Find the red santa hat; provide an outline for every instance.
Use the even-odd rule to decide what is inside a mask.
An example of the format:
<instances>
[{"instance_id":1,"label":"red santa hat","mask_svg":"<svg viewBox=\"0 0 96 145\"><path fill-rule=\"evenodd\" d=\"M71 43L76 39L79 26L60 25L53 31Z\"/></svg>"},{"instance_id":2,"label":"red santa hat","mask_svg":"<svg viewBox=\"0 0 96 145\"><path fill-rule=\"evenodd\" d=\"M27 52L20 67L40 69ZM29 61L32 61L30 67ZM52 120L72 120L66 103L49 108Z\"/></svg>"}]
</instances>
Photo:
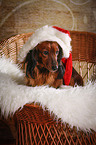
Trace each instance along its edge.
<instances>
[{"instance_id":1,"label":"red santa hat","mask_svg":"<svg viewBox=\"0 0 96 145\"><path fill-rule=\"evenodd\" d=\"M70 35L68 31L61 28L54 26L50 26L46 25L36 30L35 32L23 46L20 50L18 58L21 61L23 61L26 56L26 55L29 51L30 50L34 48L38 43L45 41L56 41L61 47L63 51L63 56L64 58L68 58L71 50L71 43L70 45L71 40L70 36L68 35Z\"/></svg>"},{"instance_id":2,"label":"red santa hat","mask_svg":"<svg viewBox=\"0 0 96 145\"><path fill-rule=\"evenodd\" d=\"M63 56L62 61L65 65L65 74L63 78L64 78L64 81L65 85L69 85L72 73L72 62L71 47L71 40L69 31L56 26L50 26L46 25L41 28L37 29L35 32L23 46L20 50L18 57L19 61L21 61L22 62L26 56L28 52L34 48L38 43L45 41L56 41L61 47L63 51Z\"/></svg>"}]
</instances>

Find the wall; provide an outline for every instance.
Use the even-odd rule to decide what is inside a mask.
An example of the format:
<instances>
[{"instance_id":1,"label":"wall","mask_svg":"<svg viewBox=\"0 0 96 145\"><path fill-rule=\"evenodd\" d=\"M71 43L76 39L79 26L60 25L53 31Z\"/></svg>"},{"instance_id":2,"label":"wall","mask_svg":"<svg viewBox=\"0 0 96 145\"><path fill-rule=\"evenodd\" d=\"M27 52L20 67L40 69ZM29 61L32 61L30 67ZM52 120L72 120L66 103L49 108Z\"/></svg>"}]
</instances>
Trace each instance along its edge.
<instances>
[{"instance_id":1,"label":"wall","mask_svg":"<svg viewBox=\"0 0 96 145\"><path fill-rule=\"evenodd\" d=\"M0 41L1 41L10 37L14 35L23 33L32 32L41 27L47 24L50 25L56 25L63 28L70 30L87 31L96 33L96 0L0 0Z\"/></svg>"}]
</instances>

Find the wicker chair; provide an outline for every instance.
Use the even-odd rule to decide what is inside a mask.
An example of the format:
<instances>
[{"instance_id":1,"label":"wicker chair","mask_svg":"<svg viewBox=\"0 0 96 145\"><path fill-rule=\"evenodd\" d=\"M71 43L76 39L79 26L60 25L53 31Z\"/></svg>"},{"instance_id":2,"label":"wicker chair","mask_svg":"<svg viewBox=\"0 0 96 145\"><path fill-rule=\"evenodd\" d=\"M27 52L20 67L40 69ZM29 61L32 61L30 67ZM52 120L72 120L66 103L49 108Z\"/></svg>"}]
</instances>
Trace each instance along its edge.
<instances>
[{"instance_id":1,"label":"wicker chair","mask_svg":"<svg viewBox=\"0 0 96 145\"><path fill-rule=\"evenodd\" d=\"M81 130L77 130L77 128L76 127L70 128L70 126L66 123L62 123L61 120L55 120L54 117L49 114L47 110L44 111L38 104L31 103L33 104L25 104L25 105L22 110L17 110L13 117L16 124L17 133L16 144L25 145L52 145L81 145L91 145L96 144L96 132L92 130L92 132L84 132ZM84 32L70 31L72 40L72 48L73 64L74 66L83 78L85 83L88 79L94 79L95 76L96 78L96 34L92 33ZM3 42L0 46L0 53L1 57L4 54L7 58L11 58L15 63L19 63L17 57L20 49L27 40L32 34L33 33L26 33L28 34L23 34L14 36Z\"/></svg>"}]
</instances>

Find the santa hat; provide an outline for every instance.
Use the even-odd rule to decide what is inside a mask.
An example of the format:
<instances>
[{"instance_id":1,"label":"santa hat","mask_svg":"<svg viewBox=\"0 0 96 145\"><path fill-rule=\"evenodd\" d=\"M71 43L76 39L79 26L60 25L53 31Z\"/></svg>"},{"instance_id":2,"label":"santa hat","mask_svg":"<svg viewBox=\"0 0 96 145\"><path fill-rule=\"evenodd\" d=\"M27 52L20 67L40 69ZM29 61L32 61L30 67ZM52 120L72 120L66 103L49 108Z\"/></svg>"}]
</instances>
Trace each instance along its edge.
<instances>
[{"instance_id":1,"label":"santa hat","mask_svg":"<svg viewBox=\"0 0 96 145\"><path fill-rule=\"evenodd\" d=\"M28 52L34 48L35 46L44 41L54 41L58 43L61 47L63 51L63 55L62 62L64 63L65 67L65 73L63 79L64 77L64 81L65 85L69 85L72 73L72 62L71 47L71 40L69 31L56 26L50 26L46 25L41 28L36 30L35 32L23 46L20 50L18 58L20 62L21 61L22 62L26 56Z\"/></svg>"},{"instance_id":2,"label":"santa hat","mask_svg":"<svg viewBox=\"0 0 96 145\"><path fill-rule=\"evenodd\" d=\"M38 43L45 41L56 41L61 47L63 51L63 56L64 58L68 58L71 50L71 40L70 35L68 31L61 28L54 26L50 26L46 25L36 30L35 32L23 46L20 50L19 55L18 57L19 61L23 61L29 51L30 50L34 48Z\"/></svg>"}]
</instances>

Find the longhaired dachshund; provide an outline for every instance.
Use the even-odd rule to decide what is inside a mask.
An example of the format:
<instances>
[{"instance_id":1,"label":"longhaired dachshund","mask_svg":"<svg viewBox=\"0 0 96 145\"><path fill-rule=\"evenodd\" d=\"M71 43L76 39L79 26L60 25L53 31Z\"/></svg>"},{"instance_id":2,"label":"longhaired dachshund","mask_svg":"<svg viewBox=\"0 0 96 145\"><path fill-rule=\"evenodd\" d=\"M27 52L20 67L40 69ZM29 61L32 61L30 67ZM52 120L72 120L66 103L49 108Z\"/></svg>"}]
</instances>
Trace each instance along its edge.
<instances>
[{"instance_id":1,"label":"longhaired dachshund","mask_svg":"<svg viewBox=\"0 0 96 145\"><path fill-rule=\"evenodd\" d=\"M24 63L23 65L24 71L25 69L27 85L30 86L35 86L48 85L53 87L58 88L63 84L64 84L63 78L65 70L65 66L63 64L61 60L62 58L62 53L63 55L62 49L58 44L57 42L49 41L46 41L39 43L36 47L31 50L30 50L25 59L23 63ZM78 78L78 77L80 78L79 83L81 83L78 85L82 85L82 79L79 75L75 70L73 67L72 77L70 83L70 85L74 86L74 85L77 80L75 79ZM76 76L76 77L77 78L73 77Z\"/></svg>"}]
</instances>

